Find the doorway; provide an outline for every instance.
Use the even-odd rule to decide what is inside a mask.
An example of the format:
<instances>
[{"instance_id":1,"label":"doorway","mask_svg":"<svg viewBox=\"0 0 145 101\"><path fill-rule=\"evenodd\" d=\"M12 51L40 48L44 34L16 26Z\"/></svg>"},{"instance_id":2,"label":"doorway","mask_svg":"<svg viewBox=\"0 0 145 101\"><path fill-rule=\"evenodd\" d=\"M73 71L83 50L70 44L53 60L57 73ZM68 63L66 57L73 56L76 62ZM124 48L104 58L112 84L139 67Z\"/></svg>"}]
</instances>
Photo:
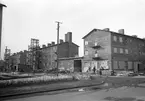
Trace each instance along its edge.
<instances>
[{"instance_id":1,"label":"doorway","mask_svg":"<svg viewBox=\"0 0 145 101\"><path fill-rule=\"evenodd\" d=\"M74 60L74 72L82 72L82 64L81 60Z\"/></svg>"}]
</instances>

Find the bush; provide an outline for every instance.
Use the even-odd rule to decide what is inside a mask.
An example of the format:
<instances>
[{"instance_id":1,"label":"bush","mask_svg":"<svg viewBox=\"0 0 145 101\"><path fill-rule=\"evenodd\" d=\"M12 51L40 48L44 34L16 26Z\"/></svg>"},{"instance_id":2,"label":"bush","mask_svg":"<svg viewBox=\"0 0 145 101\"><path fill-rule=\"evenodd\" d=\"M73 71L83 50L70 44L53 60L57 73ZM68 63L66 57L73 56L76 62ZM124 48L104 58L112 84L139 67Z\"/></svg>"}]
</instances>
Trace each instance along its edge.
<instances>
[{"instance_id":1,"label":"bush","mask_svg":"<svg viewBox=\"0 0 145 101\"><path fill-rule=\"evenodd\" d=\"M20 86L28 85L35 84L48 83L49 85L49 83L61 81L72 80L72 76L61 75L59 76L49 76L45 75L43 76L33 77L29 78L25 78L21 79L23 78L19 79L6 80L2 80L1 79L0 84L1 89L2 87L15 86L15 87Z\"/></svg>"},{"instance_id":2,"label":"bush","mask_svg":"<svg viewBox=\"0 0 145 101\"><path fill-rule=\"evenodd\" d=\"M60 73L65 74L72 73L68 70L64 69L58 69L58 70L57 72L57 68L52 68L54 69L46 70L46 73L55 73L53 74Z\"/></svg>"}]
</instances>

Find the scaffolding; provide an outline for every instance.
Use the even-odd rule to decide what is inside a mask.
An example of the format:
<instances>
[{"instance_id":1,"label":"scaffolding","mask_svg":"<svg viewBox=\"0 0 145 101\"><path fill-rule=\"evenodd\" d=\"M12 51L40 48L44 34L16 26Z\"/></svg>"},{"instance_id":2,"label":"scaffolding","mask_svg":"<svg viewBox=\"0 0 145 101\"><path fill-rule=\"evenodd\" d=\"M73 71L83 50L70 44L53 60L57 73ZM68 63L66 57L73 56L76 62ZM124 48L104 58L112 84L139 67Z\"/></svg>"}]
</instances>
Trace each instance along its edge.
<instances>
[{"instance_id":1,"label":"scaffolding","mask_svg":"<svg viewBox=\"0 0 145 101\"><path fill-rule=\"evenodd\" d=\"M31 42L29 46L28 45L29 57L29 64L33 69L34 72L36 70L39 69L40 53L40 50L39 41L40 40L31 38Z\"/></svg>"},{"instance_id":2,"label":"scaffolding","mask_svg":"<svg viewBox=\"0 0 145 101\"><path fill-rule=\"evenodd\" d=\"M7 45L5 51L4 56L4 60L6 60L10 57L11 51L11 50L7 48Z\"/></svg>"},{"instance_id":3,"label":"scaffolding","mask_svg":"<svg viewBox=\"0 0 145 101\"><path fill-rule=\"evenodd\" d=\"M10 65L10 59L9 61L11 54L11 50L7 48L7 45L5 51L4 56L5 66L5 70L11 69L10 68L11 63Z\"/></svg>"}]
</instances>

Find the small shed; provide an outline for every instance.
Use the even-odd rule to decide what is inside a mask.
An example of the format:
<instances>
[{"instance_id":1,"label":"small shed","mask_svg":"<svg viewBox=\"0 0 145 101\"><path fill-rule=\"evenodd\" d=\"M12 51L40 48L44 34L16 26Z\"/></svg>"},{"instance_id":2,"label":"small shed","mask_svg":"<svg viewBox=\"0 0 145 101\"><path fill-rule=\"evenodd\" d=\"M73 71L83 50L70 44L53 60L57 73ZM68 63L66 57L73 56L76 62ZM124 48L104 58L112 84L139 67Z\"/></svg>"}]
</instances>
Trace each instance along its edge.
<instances>
[{"instance_id":1,"label":"small shed","mask_svg":"<svg viewBox=\"0 0 145 101\"><path fill-rule=\"evenodd\" d=\"M68 70L72 72L82 72L82 71L83 57L71 57L67 58L59 58L59 68L61 69Z\"/></svg>"}]
</instances>

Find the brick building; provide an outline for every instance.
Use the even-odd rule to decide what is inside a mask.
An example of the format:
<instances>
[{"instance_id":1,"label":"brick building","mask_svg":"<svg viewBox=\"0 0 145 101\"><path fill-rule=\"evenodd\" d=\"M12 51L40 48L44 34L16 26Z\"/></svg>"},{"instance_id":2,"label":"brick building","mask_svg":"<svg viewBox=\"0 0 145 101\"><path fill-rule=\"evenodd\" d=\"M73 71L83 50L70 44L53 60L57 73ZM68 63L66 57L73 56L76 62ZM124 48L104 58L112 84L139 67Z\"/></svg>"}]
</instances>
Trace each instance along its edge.
<instances>
[{"instance_id":1,"label":"brick building","mask_svg":"<svg viewBox=\"0 0 145 101\"><path fill-rule=\"evenodd\" d=\"M9 57L7 61L7 63L9 66L7 67L10 67L5 69L10 69L6 71L12 71L27 72L32 71L32 69L29 62L29 56L28 58L29 54L28 56L29 52L25 50L23 51L19 51L21 52L14 53L10 56Z\"/></svg>"},{"instance_id":2,"label":"brick building","mask_svg":"<svg viewBox=\"0 0 145 101\"><path fill-rule=\"evenodd\" d=\"M59 50L59 59L61 60L59 64L61 64L60 67L62 67L63 62L65 62L70 59L66 59L69 58L78 57L78 52L79 46L72 42L72 32L67 32L69 33L65 34L65 42L61 39L59 44L55 44L55 42L49 43L48 43L46 47L46 45L42 45L42 47L38 46L38 49L36 50L34 49L30 51L26 51L26 50L12 54L13 55L9 56L9 64L12 71L29 72L42 70L43 71L49 69L56 68L56 63L57 55L56 53L57 49L58 46ZM34 53L39 53L37 54L32 54ZM64 58L62 59L60 58ZM34 64L35 62L35 66ZM64 59L65 58L65 61Z\"/></svg>"},{"instance_id":3,"label":"brick building","mask_svg":"<svg viewBox=\"0 0 145 101\"><path fill-rule=\"evenodd\" d=\"M59 57L60 58L66 58L78 56L78 50L79 46L72 42L72 34L71 32L67 32L69 33L65 34L65 42L62 41L64 40L60 40L60 43L59 44L55 44L55 42L50 43L52 44L48 43L47 46L45 45L44 44L40 50L41 52L41 60L40 67L43 68L47 69L56 68L56 63L57 55L56 56L57 48L58 46L59 50L58 48L59 52L58 50L59 54L58 58Z\"/></svg>"},{"instance_id":4,"label":"brick building","mask_svg":"<svg viewBox=\"0 0 145 101\"><path fill-rule=\"evenodd\" d=\"M124 33L124 29L121 29L117 32L110 31L109 28L106 28L102 30L100 29L94 29L85 36L83 37L84 41L84 66L83 70L84 72L88 70L89 67L93 68L95 67L96 69L103 68L107 70L132 70L136 72L139 71L144 71L145 63L145 40L137 37L138 36L131 36L127 35Z\"/></svg>"}]
</instances>

